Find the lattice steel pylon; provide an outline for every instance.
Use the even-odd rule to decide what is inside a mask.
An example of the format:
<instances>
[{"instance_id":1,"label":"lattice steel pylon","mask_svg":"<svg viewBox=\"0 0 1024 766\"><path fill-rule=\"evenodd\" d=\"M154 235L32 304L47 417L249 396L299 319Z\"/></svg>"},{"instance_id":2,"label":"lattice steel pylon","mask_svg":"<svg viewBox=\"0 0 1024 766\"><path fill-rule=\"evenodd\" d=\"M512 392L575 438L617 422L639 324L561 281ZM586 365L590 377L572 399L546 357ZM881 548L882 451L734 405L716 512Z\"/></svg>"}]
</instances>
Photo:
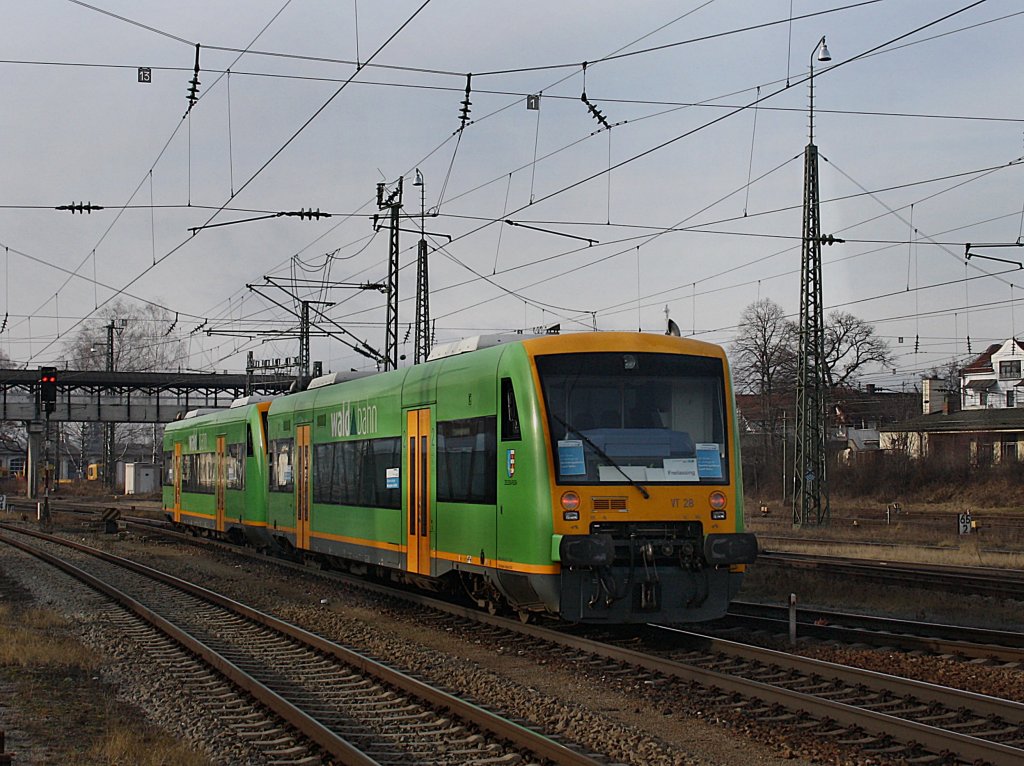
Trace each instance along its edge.
<instances>
[{"instance_id":1,"label":"lattice steel pylon","mask_svg":"<svg viewBox=\"0 0 1024 766\"><path fill-rule=\"evenodd\" d=\"M824 525L830 522L830 506L827 473L827 428L821 248L818 176L818 154L813 137L813 56L820 51L819 60L829 60L823 36L812 52L810 86L810 120L809 141L805 151L804 194L801 263L801 300L799 334L799 359L797 388L796 443L794 453L793 526Z\"/></svg>"},{"instance_id":2,"label":"lattice steel pylon","mask_svg":"<svg viewBox=\"0 0 1024 766\"><path fill-rule=\"evenodd\" d=\"M414 347L414 364L418 364L427 360L431 349L428 264L428 246L425 237L425 180L417 168L414 186L419 186L421 195L420 238L418 243L417 258L417 284Z\"/></svg>"},{"instance_id":3,"label":"lattice steel pylon","mask_svg":"<svg viewBox=\"0 0 1024 766\"><path fill-rule=\"evenodd\" d=\"M304 300L300 302L301 304L299 349L299 361L297 373L300 380L301 390L305 388L310 379L310 301Z\"/></svg>"},{"instance_id":4,"label":"lattice steel pylon","mask_svg":"<svg viewBox=\"0 0 1024 766\"><path fill-rule=\"evenodd\" d=\"M388 264L386 333L384 359L384 371L398 369L398 283L399 261L399 219L402 206L403 178L399 177L396 187L385 197L386 184L378 183L378 209L390 209L389 260Z\"/></svg>"},{"instance_id":5,"label":"lattice steel pylon","mask_svg":"<svg viewBox=\"0 0 1024 766\"><path fill-rule=\"evenodd\" d=\"M418 245L417 268L417 297L414 342L414 363L418 364L428 359L431 347L428 264L428 249L426 240L421 238Z\"/></svg>"},{"instance_id":6,"label":"lattice steel pylon","mask_svg":"<svg viewBox=\"0 0 1024 766\"><path fill-rule=\"evenodd\" d=\"M822 299L822 275L818 188L818 166L817 147L811 142L805 151L804 200L801 269L801 303L799 333L799 361L797 386L796 441L794 467L793 522L795 526L828 524L830 513L826 452L827 434L825 373L824 366L824 311Z\"/></svg>"}]
</instances>

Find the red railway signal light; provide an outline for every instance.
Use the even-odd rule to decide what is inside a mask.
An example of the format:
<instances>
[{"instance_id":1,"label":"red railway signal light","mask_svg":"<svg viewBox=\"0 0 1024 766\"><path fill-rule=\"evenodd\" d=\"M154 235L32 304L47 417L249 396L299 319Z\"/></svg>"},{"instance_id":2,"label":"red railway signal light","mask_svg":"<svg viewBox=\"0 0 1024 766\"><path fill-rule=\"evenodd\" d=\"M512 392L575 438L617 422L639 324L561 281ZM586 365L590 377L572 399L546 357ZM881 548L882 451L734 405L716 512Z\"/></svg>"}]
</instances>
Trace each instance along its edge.
<instances>
[{"instance_id":1,"label":"red railway signal light","mask_svg":"<svg viewBox=\"0 0 1024 766\"><path fill-rule=\"evenodd\" d=\"M39 367L39 383L40 401L45 412L50 413L54 411L57 397L57 367Z\"/></svg>"}]
</instances>

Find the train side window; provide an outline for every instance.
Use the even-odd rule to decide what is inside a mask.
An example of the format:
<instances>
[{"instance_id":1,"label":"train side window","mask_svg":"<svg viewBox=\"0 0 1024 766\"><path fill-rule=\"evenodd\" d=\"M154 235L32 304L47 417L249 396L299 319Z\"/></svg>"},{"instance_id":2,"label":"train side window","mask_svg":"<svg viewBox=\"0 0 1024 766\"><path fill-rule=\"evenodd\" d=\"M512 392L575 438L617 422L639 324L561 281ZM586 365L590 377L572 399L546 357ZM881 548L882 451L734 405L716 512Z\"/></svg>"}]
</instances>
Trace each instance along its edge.
<instances>
[{"instance_id":1,"label":"train side window","mask_svg":"<svg viewBox=\"0 0 1024 766\"><path fill-rule=\"evenodd\" d=\"M174 451L163 451L163 486L174 486Z\"/></svg>"},{"instance_id":2,"label":"train side window","mask_svg":"<svg viewBox=\"0 0 1024 766\"><path fill-rule=\"evenodd\" d=\"M270 479L270 491L290 493L294 491L293 468L292 457L294 440L290 438L271 440L271 453L272 457L268 472Z\"/></svg>"},{"instance_id":3,"label":"train side window","mask_svg":"<svg viewBox=\"0 0 1024 766\"><path fill-rule=\"evenodd\" d=\"M245 490L245 464L244 449L241 443L227 445L227 452L224 458L226 465L225 475L226 479L226 488L236 490Z\"/></svg>"},{"instance_id":4,"label":"train side window","mask_svg":"<svg viewBox=\"0 0 1024 766\"><path fill-rule=\"evenodd\" d=\"M245 453L246 457L254 457L253 423L248 423L246 429L246 451Z\"/></svg>"},{"instance_id":5,"label":"train side window","mask_svg":"<svg viewBox=\"0 0 1024 766\"><path fill-rule=\"evenodd\" d=\"M437 422L436 431L436 500L442 502L493 504L496 499L496 469L497 452L496 443L497 425L495 416L486 416L477 418Z\"/></svg>"},{"instance_id":6,"label":"train side window","mask_svg":"<svg viewBox=\"0 0 1024 766\"><path fill-rule=\"evenodd\" d=\"M513 384L511 378L501 378L501 440L522 440L521 429Z\"/></svg>"}]
</instances>

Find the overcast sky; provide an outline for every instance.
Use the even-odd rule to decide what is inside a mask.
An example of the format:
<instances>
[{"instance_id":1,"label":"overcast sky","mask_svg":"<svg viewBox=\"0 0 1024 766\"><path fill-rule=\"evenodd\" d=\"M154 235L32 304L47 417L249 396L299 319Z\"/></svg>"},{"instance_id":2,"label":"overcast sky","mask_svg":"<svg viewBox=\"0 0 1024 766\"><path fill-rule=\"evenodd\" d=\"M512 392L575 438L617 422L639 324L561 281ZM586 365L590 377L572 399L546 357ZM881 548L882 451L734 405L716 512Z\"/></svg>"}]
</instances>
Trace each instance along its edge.
<instances>
[{"instance_id":1,"label":"overcast sky","mask_svg":"<svg viewBox=\"0 0 1024 766\"><path fill-rule=\"evenodd\" d=\"M824 304L868 320L894 346L896 366L867 380L899 389L929 370L1023 331L1022 248L976 248L981 258L964 259L964 243L1019 243L1024 222L1023 10L1017 0L849 0L498 2L438 0L239 0L155 2L39 0L4 3L0 210L1 350L28 367L61 361L68 337L97 319L111 299L155 303L168 311L167 337L187 340L189 368L241 371L249 349L260 359L297 355L297 342L258 334L294 328L289 294L264 282L266 276L301 298L333 302L323 312L355 337L383 351L385 302L381 293L319 283L383 282L387 276L388 231L373 232L377 182L405 179L399 339L415 316L415 258L422 176L430 246L431 311L438 340L560 323L564 332L588 329L664 331L666 306L683 333L728 346L743 308L762 297L798 314L803 152L808 140L808 65L823 34L833 60L814 64L815 141L820 151L821 231L847 241L823 249ZM312 356L333 370L373 366L338 340L314 340ZM199 100L188 110L196 43L200 44ZM273 214L314 209L331 215L318 221ZM89 202L105 209L78 213L53 208ZM472 73L468 121L460 132L468 73ZM539 111L526 108L528 94L541 94ZM140 82L139 67L151 68L151 82ZM412 357L412 335L399 351Z\"/></svg>"}]
</instances>

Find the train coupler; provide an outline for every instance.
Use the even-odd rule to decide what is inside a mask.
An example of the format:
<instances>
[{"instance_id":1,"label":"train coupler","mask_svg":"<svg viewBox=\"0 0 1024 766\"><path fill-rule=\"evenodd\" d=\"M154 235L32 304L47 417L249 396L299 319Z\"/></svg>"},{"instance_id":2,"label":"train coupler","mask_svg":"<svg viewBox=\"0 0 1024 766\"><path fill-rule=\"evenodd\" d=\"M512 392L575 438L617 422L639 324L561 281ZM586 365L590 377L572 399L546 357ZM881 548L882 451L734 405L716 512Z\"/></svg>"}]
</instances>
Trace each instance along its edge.
<instances>
[{"instance_id":1,"label":"train coupler","mask_svg":"<svg viewBox=\"0 0 1024 766\"><path fill-rule=\"evenodd\" d=\"M638 611L657 611L661 609L661 587L659 582L655 581L647 581L649 582L638 583L634 589L634 609Z\"/></svg>"}]
</instances>

